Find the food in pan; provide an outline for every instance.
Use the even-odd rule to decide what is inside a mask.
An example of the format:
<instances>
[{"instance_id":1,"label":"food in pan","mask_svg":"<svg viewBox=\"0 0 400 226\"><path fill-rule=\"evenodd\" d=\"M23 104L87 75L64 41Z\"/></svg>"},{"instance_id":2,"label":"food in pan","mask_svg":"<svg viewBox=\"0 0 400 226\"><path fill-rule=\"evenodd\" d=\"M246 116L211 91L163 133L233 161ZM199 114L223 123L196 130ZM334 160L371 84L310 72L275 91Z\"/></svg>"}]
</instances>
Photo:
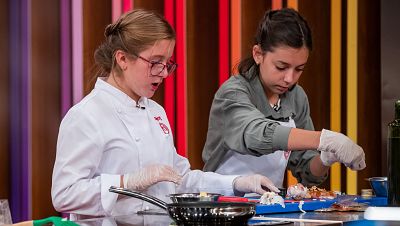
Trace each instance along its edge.
<instances>
[{"instance_id":1,"label":"food in pan","mask_svg":"<svg viewBox=\"0 0 400 226\"><path fill-rule=\"evenodd\" d=\"M284 209L285 207L284 200L281 196L274 192L266 192L261 196L260 201L260 203L263 204L269 205L276 204L280 204Z\"/></svg>"}]
</instances>

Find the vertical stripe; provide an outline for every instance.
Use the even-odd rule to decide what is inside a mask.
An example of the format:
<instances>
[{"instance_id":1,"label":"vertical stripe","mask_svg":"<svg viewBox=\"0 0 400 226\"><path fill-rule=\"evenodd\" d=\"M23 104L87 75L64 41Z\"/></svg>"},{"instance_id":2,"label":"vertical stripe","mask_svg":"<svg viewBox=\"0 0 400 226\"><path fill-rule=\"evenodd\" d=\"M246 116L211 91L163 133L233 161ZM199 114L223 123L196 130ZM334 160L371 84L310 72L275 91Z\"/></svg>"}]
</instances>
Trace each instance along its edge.
<instances>
[{"instance_id":1,"label":"vertical stripe","mask_svg":"<svg viewBox=\"0 0 400 226\"><path fill-rule=\"evenodd\" d=\"M230 25L231 31L231 61L230 65L235 69L232 73L237 74L236 66L239 62L241 58L241 0L231 0L231 27Z\"/></svg>"},{"instance_id":2,"label":"vertical stripe","mask_svg":"<svg viewBox=\"0 0 400 226\"><path fill-rule=\"evenodd\" d=\"M228 79L229 75L229 1L227 0L220 0L219 3L219 84L221 85L224 81Z\"/></svg>"},{"instance_id":3,"label":"vertical stripe","mask_svg":"<svg viewBox=\"0 0 400 226\"><path fill-rule=\"evenodd\" d=\"M273 11L274 10L281 9L283 5L282 2L282 0L272 0L272 4L271 2L272 6Z\"/></svg>"},{"instance_id":4,"label":"vertical stripe","mask_svg":"<svg viewBox=\"0 0 400 226\"><path fill-rule=\"evenodd\" d=\"M21 141L22 137L20 135L21 124L20 116L21 112L20 105L21 88L19 86L19 77L21 74L21 70L17 62L20 62L21 48L20 41L21 37L20 33L20 4L21 4L19 0L15 0L13 1L9 1L10 13L9 24L10 34L10 50L14 50L9 52L10 56L10 108L11 112L10 117L10 149L11 185L10 210L12 214L13 222L18 222L23 219L21 211L22 209L22 190L21 186L22 182L21 174L22 168L20 163L20 159L22 155L21 150Z\"/></svg>"},{"instance_id":5,"label":"vertical stripe","mask_svg":"<svg viewBox=\"0 0 400 226\"><path fill-rule=\"evenodd\" d=\"M10 16L10 49L14 50L10 52L10 104L11 114L10 119L11 123L10 128L10 135L11 139L10 143L11 179L11 192L10 204L13 220L15 222L31 219L30 206L31 206L30 161L30 118L30 103L29 99L30 87L30 22L30 0L16 0L9 2Z\"/></svg>"},{"instance_id":6,"label":"vertical stripe","mask_svg":"<svg viewBox=\"0 0 400 226\"><path fill-rule=\"evenodd\" d=\"M123 4L122 8L123 12L124 13L131 10L132 8L133 10L133 0L123 0Z\"/></svg>"},{"instance_id":7,"label":"vertical stripe","mask_svg":"<svg viewBox=\"0 0 400 226\"><path fill-rule=\"evenodd\" d=\"M117 20L120 16L122 12L122 0L112 0L112 21L114 22L118 21Z\"/></svg>"},{"instance_id":8,"label":"vertical stripe","mask_svg":"<svg viewBox=\"0 0 400 226\"><path fill-rule=\"evenodd\" d=\"M176 73L173 74L166 79L164 81L164 106L170 125L173 134L175 134L175 81ZM164 16L169 23L170 23L172 27L175 27L175 8L174 1L176 0L164 0ZM180 67L180 65L177 66Z\"/></svg>"},{"instance_id":9,"label":"vertical stripe","mask_svg":"<svg viewBox=\"0 0 400 226\"><path fill-rule=\"evenodd\" d=\"M79 102L83 96L83 17L82 13L83 9L81 0L72 0L72 63L73 61L72 68L72 73L73 83L72 87L73 93L73 105Z\"/></svg>"},{"instance_id":10,"label":"vertical stripe","mask_svg":"<svg viewBox=\"0 0 400 226\"><path fill-rule=\"evenodd\" d=\"M70 22L72 17L70 16L71 12L70 0L61 0L60 5L60 18L61 28L60 26L61 34L60 40L61 50L61 113L63 117L71 106L72 102L71 97L72 97L71 90L71 79L72 81L71 72L71 26Z\"/></svg>"},{"instance_id":11,"label":"vertical stripe","mask_svg":"<svg viewBox=\"0 0 400 226\"><path fill-rule=\"evenodd\" d=\"M353 141L357 142L357 72L357 30L358 30L357 23L358 12L357 9L357 0L352 0L347 2L347 57L347 131L348 135ZM357 193L357 172L347 169L347 194L353 195Z\"/></svg>"},{"instance_id":12,"label":"vertical stripe","mask_svg":"<svg viewBox=\"0 0 400 226\"><path fill-rule=\"evenodd\" d=\"M331 77L330 82L331 82L330 105L330 128L334 131L341 132L341 0L332 0L331 3L331 69ZM332 165L330 172L330 182L331 190L337 191L341 190L341 163L336 163Z\"/></svg>"},{"instance_id":13,"label":"vertical stripe","mask_svg":"<svg viewBox=\"0 0 400 226\"><path fill-rule=\"evenodd\" d=\"M23 203L22 209L24 218L31 219L31 202L32 204L31 195L31 165L31 130L32 132L31 123L31 76L31 4L31 0L22 0L22 24L21 28L22 32L22 56L21 60L22 68L22 77L21 81L22 91L22 145L23 143L22 152L22 163L23 169L22 173L23 181L22 189L23 193L22 195Z\"/></svg>"},{"instance_id":14,"label":"vertical stripe","mask_svg":"<svg viewBox=\"0 0 400 226\"><path fill-rule=\"evenodd\" d=\"M176 75L177 85L177 125L177 150L179 154L183 156L187 156L187 91L186 66L186 0L176 0L176 31L177 35L176 42L176 58L179 65L181 65L177 69Z\"/></svg>"},{"instance_id":15,"label":"vertical stripe","mask_svg":"<svg viewBox=\"0 0 400 226\"><path fill-rule=\"evenodd\" d=\"M298 0L287 0L287 6L288 8L292 8L296 10L298 10ZM330 0L333 1L335 0Z\"/></svg>"}]
</instances>

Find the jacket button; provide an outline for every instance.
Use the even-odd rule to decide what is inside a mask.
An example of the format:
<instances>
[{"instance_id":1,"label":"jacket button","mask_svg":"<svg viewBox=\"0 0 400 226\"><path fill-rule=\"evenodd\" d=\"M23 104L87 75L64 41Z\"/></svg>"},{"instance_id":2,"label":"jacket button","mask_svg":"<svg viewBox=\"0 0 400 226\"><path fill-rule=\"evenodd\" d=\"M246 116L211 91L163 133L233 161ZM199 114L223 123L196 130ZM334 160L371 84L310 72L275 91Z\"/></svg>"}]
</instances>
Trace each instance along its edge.
<instances>
[{"instance_id":1,"label":"jacket button","mask_svg":"<svg viewBox=\"0 0 400 226\"><path fill-rule=\"evenodd\" d=\"M138 138L135 138L135 141L138 142L140 141L140 138L136 137Z\"/></svg>"}]
</instances>

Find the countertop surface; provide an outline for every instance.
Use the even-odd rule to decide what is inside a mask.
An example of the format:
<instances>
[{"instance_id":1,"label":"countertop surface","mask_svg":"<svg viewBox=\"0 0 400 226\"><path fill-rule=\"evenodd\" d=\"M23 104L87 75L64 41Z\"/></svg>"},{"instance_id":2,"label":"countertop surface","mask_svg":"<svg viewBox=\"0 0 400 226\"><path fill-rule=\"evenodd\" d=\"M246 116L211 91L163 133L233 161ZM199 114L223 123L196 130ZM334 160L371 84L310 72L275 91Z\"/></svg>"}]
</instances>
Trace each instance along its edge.
<instances>
[{"instance_id":1,"label":"countertop surface","mask_svg":"<svg viewBox=\"0 0 400 226\"><path fill-rule=\"evenodd\" d=\"M363 212L309 212L305 213L298 212L294 213L283 213L275 214L257 215L249 221L249 225L300 225L304 226L313 225L347 225L351 226L364 225L381 225L385 226L400 225L400 222L390 221L369 221L364 219ZM159 226L163 226L176 225L172 219L167 214L136 214L134 215L120 216L104 218L99 218L76 221L79 225L94 226L148 226L152 225ZM199 226L203 224L195 224Z\"/></svg>"}]
</instances>

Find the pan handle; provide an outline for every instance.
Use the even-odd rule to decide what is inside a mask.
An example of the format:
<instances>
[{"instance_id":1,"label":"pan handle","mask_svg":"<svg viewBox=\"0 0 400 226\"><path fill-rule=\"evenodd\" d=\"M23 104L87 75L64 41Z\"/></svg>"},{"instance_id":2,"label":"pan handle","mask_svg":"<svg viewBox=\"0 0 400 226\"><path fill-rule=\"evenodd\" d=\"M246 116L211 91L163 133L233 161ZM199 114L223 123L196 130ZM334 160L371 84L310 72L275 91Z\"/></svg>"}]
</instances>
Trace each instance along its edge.
<instances>
[{"instance_id":1,"label":"pan handle","mask_svg":"<svg viewBox=\"0 0 400 226\"><path fill-rule=\"evenodd\" d=\"M145 194L137 192L131 191L131 190L113 186L112 185L109 189L110 192L116 193L132 197L137 198L155 205L165 210L167 210L167 203L155 197Z\"/></svg>"}]
</instances>

